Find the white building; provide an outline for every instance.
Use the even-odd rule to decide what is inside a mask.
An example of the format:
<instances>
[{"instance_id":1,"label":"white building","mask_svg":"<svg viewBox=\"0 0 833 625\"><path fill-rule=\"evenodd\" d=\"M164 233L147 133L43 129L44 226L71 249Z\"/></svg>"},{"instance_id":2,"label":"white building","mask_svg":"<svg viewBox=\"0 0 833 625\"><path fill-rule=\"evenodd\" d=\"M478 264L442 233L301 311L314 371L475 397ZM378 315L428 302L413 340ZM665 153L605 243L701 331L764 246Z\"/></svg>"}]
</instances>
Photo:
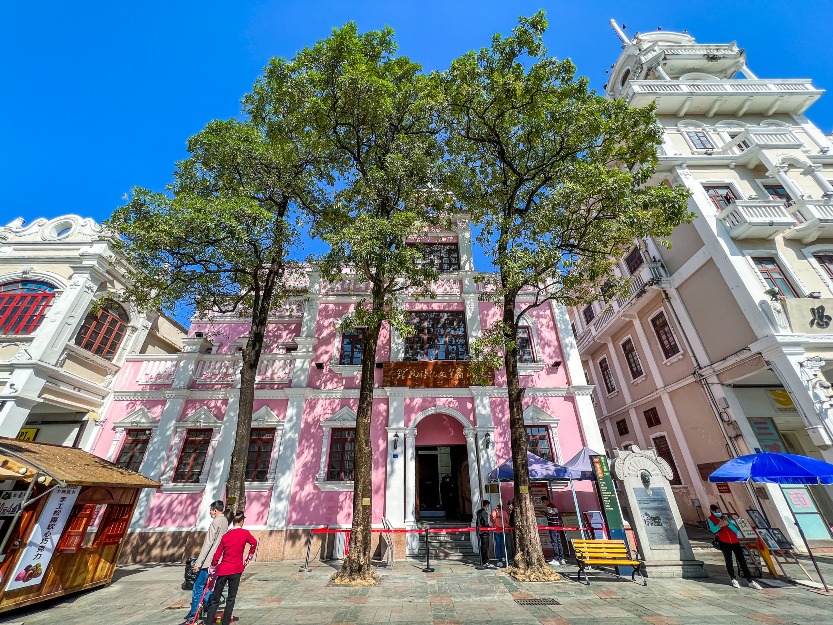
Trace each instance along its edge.
<instances>
[{"instance_id":1,"label":"white building","mask_svg":"<svg viewBox=\"0 0 833 625\"><path fill-rule=\"evenodd\" d=\"M124 266L114 253L108 237L93 220L67 215L50 220L40 219L26 225L21 217L0 228L0 436L21 437L40 442L83 447L91 445L95 428L89 425L98 422L111 392L110 385L128 353L164 354L179 351L184 329L164 315L142 313L116 300L125 280ZM107 295L97 312L91 312L95 301Z\"/></svg>"},{"instance_id":2,"label":"white building","mask_svg":"<svg viewBox=\"0 0 833 625\"><path fill-rule=\"evenodd\" d=\"M620 264L619 275L630 277L631 295L571 312L584 368L596 388L596 404L607 448L655 447L675 468L674 491L685 521L702 522L712 501L743 514L753 503L751 491L743 485L712 485L705 478L728 458L758 450L788 451L833 461L833 407L828 379L833 368L833 144L804 114L823 93L807 79L760 79L747 68L745 52L734 44L698 44L690 35L660 31L627 37L616 27L624 49L611 71L606 95L639 108L653 103L664 134L655 181L684 186L691 192L689 207L695 219L673 231L670 249L653 240L640 241ZM832 546L833 500L830 487L787 488L769 485L755 488L771 521L801 544L787 505L792 506L812 544Z\"/></svg>"}]
</instances>

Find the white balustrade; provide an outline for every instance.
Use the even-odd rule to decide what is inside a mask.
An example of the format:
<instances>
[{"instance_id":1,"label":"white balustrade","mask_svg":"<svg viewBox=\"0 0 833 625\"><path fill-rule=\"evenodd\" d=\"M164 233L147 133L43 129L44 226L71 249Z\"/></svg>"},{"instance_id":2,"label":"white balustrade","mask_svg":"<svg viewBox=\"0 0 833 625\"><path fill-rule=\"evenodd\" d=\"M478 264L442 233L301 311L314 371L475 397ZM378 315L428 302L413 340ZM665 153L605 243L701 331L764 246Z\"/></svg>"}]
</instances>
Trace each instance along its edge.
<instances>
[{"instance_id":1,"label":"white balustrade","mask_svg":"<svg viewBox=\"0 0 833 625\"><path fill-rule=\"evenodd\" d=\"M165 385L172 384L174 379L177 363L176 359L168 360L146 360L142 362L137 379L137 384L158 384Z\"/></svg>"}]
</instances>

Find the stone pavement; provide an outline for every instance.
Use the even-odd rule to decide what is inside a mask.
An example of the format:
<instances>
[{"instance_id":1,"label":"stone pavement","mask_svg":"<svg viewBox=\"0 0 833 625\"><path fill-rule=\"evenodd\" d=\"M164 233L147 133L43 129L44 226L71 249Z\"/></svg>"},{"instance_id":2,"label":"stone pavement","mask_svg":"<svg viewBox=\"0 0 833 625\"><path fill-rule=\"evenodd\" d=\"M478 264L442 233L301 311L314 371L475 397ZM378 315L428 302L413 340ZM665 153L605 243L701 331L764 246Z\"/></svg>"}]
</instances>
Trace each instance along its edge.
<instances>
[{"instance_id":1,"label":"stone pavement","mask_svg":"<svg viewBox=\"0 0 833 625\"><path fill-rule=\"evenodd\" d=\"M796 624L833 624L833 597L798 586L770 587L760 591L730 588L719 552L699 549L696 556L706 561L710 580L649 580L647 588L609 575L596 575L589 587L572 581L543 584L516 583L499 570L479 570L469 564L447 561L434 564L436 573L422 574L422 564L411 560L397 562L392 570L381 569L382 585L369 588L339 588L326 585L334 567L316 562L309 573L300 573L298 562L253 563L245 573L236 609L240 625L297 624L342 624L413 623L439 625L489 624L580 625L600 621L625 624L677 625ZM181 591L182 565L133 565L120 568L112 586L0 616L0 622L34 625L177 625L184 619L191 592ZM518 605L516 599L555 599L559 605ZM833 558L826 557L824 567L833 581ZM558 569L574 574L576 567L569 565ZM780 585L771 579L768 585Z\"/></svg>"}]
</instances>

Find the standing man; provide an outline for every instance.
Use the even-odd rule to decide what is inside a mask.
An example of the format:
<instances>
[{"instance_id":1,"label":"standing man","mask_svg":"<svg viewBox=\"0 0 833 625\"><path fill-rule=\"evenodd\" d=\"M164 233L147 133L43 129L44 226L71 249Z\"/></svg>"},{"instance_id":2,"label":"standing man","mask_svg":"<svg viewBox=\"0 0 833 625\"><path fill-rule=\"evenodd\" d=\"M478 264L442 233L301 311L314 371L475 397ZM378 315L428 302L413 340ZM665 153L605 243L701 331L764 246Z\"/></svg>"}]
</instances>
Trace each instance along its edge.
<instances>
[{"instance_id":1,"label":"standing man","mask_svg":"<svg viewBox=\"0 0 833 625\"><path fill-rule=\"evenodd\" d=\"M515 515L514 500L510 499L507 503L510 534L507 545L508 551L508 559L510 563L514 561L516 551L515 534Z\"/></svg>"},{"instance_id":2,"label":"standing man","mask_svg":"<svg viewBox=\"0 0 833 625\"><path fill-rule=\"evenodd\" d=\"M565 564L561 534L561 530L556 530L550 529L549 533L553 551L553 559L548 563L552 565L563 565ZM562 520L559 511L554 502L550 501L547 497L542 497L541 500L546 509L547 525L553 527L562 527Z\"/></svg>"},{"instance_id":3,"label":"standing man","mask_svg":"<svg viewBox=\"0 0 833 625\"><path fill-rule=\"evenodd\" d=\"M224 609L221 625L230 625L241 576L247 564L253 559L258 542L250 532L242 528L245 518L243 512L239 511L234 514L233 521L233 527L223 536L217 549L211 561L211 566L216 568L217 578L205 622L214 625L220 597L226 584L228 584L229 590ZM249 547L248 556L244 559L245 548L248 543Z\"/></svg>"},{"instance_id":4,"label":"standing man","mask_svg":"<svg viewBox=\"0 0 833 625\"><path fill-rule=\"evenodd\" d=\"M733 553L750 588L758 590L762 587L752 579L738 538L743 535L734 521L723 515L717 504L711 504L710 509L711 513L708 519L709 529L716 535L720 545L720 549L723 553L725 562L731 581L731 585L735 588L740 588L739 582L736 577L732 559Z\"/></svg>"},{"instance_id":5,"label":"standing man","mask_svg":"<svg viewBox=\"0 0 833 625\"><path fill-rule=\"evenodd\" d=\"M499 502L491 514L491 519L492 525L495 529L494 533L495 551L498 561L498 567L502 568L505 567L504 559L505 555L505 529L509 524L508 514L502 508L502 506Z\"/></svg>"},{"instance_id":6,"label":"standing man","mask_svg":"<svg viewBox=\"0 0 833 625\"><path fill-rule=\"evenodd\" d=\"M490 518L489 511L490 503L485 498L482 502L482 507L478 511L476 517L476 533L478 534L481 565L488 568L494 568L489 562L489 532L481 529L490 527Z\"/></svg>"},{"instance_id":7,"label":"standing man","mask_svg":"<svg viewBox=\"0 0 833 625\"><path fill-rule=\"evenodd\" d=\"M209 513L212 520L206 533L202 547L196 560L193 569L197 576L194 582L191 607L183 625L192 623L197 615L208 578L208 568L211 557L216 550L222 537L228 529L228 521L223 513L224 505L223 501L217 500L210 504ZM204 605L208 605L211 595L211 590L205 591Z\"/></svg>"}]
</instances>

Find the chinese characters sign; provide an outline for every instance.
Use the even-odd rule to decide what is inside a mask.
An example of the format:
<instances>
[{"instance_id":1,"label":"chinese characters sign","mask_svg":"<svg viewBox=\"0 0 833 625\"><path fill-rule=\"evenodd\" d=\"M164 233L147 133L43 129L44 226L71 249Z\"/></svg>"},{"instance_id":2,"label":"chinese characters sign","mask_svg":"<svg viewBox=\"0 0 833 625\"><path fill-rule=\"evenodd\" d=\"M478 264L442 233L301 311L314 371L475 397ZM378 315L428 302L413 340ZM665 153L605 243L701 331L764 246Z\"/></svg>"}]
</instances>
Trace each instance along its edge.
<instances>
[{"instance_id":1,"label":"chinese characters sign","mask_svg":"<svg viewBox=\"0 0 833 625\"><path fill-rule=\"evenodd\" d=\"M453 361L422 361L420 362L385 362L383 366L383 386L418 388L461 388L471 386L472 380L469 368L469 363Z\"/></svg>"},{"instance_id":2,"label":"chinese characters sign","mask_svg":"<svg viewBox=\"0 0 833 625\"><path fill-rule=\"evenodd\" d=\"M812 334L828 334L833 333L833 299L826 298L822 299L789 298L781 301L788 318L793 332Z\"/></svg>"},{"instance_id":3,"label":"chinese characters sign","mask_svg":"<svg viewBox=\"0 0 833 625\"><path fill-rule=\"evenodd\" d=\"M11 576L5 591L17 589L40 584L51 560L52 556L66 524L71 510L78 495L81 487L66 487L53 490L43 508L35 526Z\"/></svg>"}]
</instances>

